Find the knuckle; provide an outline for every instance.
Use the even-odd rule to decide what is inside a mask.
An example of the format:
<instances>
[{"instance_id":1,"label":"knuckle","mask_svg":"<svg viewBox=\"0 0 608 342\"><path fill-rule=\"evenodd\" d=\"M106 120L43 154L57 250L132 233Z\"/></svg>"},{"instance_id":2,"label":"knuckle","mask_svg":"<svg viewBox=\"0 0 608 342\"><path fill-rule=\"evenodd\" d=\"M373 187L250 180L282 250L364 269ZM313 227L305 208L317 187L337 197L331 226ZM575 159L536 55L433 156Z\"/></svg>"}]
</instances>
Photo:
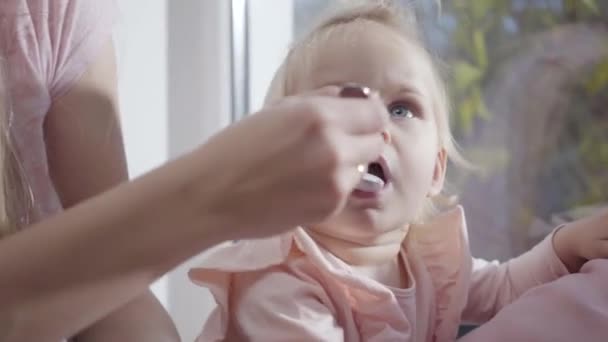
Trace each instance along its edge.
<instances>
[{"instance_id":1,"label":"knuckle","mask_svg":"<svg viewBox=\"0 0 608 342\"><path fill-rule=\"evenodd\" d=\"M308 101L303 109L304 115L308 120L308 123L310 130L316 134L320 134L328 127L330 122L329 117L329 113L327 108L317 101Z\"/></svg>"},{"instance_id":2,"label":"knuckle","mask_svg":"<svg viewBox=\"0 0 608 342\"><path fill-rule=\"evenodd\" d=\"M284 105L282 106L294 107L298 105L300 101L298 97L294 96L286 96L277 101L277 104Z\"/></svg>"},{"instance_id":3,"label":"knuckle","mask_svg":"<svg viewBox=\"0 0 608 342\"><path fill-rule=\"evenodd\" d=\"M328 190L330 192L329 196L332 200L336 204L344 199L348 195L349 191L348 187L348 183L341 171L340 173L337 171L332 174L329 185Z\"/></svg>"},{"instance_id":4,"label":"knuckle","mask_svg":"<svg viewBox=\"0 0 608 342\"><path fill-rule=\"evenodd\" d=\"M336 176L339 171L344 160L344 157L341 152L337 147L337 146L328 134L321 136L323 151L323 163L328 173L328 174Z\"/></svg>"}]
</instances>

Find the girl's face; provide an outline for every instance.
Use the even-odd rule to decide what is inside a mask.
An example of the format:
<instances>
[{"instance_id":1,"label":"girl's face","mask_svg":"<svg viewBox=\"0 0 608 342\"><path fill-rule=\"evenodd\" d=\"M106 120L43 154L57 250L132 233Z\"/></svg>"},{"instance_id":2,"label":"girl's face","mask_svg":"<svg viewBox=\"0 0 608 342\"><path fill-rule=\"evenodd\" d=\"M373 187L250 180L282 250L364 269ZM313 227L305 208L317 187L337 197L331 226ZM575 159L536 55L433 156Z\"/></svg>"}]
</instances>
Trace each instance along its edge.
<instances>
[{"instance_id":1,"label":"girl's face","mask_svg":"<svg viewBox=\"0 0 608 342\"><path fill-rule=\"evenodd\" d=\"M381 158L369 166L369 171L384 180L385 184L381 190L373 193L356 191L352 193L344 210L337 216L311 229L323 234L357 243L378 242L387 232L403 229L420 214L428 197L436 195L442 188L446 163L446 152L439 147L434 105L436 90L433 82L431 62L420 47L380 24L357 27L353 24L346 24L352 26L339 28L325 41L316 46L310 61L311 69L307 74L297 78L295 86L299 92L327 85L354 83L367 86L379 92L384 101L391 120L387 129L391 137L387 142Z\"/></svg>"}]
</instances>

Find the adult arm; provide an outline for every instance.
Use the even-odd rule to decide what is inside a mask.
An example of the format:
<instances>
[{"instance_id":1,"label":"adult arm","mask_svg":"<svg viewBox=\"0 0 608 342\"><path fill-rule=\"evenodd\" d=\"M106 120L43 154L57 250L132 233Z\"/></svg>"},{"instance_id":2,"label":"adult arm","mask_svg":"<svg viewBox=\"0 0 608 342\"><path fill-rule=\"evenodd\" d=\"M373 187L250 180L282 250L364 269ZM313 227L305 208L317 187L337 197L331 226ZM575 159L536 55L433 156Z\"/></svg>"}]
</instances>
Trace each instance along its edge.
<instances>
[{"instance_id":1,"label":"adult arm","mask_svg":"<svg viewBox=\"0 0 608 342\"><path fill-rule=\"evenodd\" d=\"M356 165L376 160L384 144L380 134L386 120L386 111L379 99L337 99L338 90L332 87L321 92L288 98L230 127L193 152L136 180L116 187L99 196L76 205L58 216L48 219L0 241L0 339L4 341L53 341L74 335L136 298L149 284L184 260L221 241L242 238L259 238L279 233L296 226L322 221L340 210L360 177ZM259 201L261 195L274 201Z\"/></svg>"},{"instance_id":2,"label":"adult arm","mask_svg":"<svg viewBox=\"0 0 608 342\"><path fill-rule=\"evenodd\" d=\"M50 175L64 208L69 208L82 201L127 180L128 174L120 126L115 59L112 41L108 40L96 58L79 79L72 85L67 93L54 100L45 120L44 129ZM74 339L79 342L110 341L179 341L176 329L168 314L149 289L145 289L139 296L79 333ZM92 306L104 306L105 298L98 298L98 302L91 302Z\"/></svg>"}]
</instances>

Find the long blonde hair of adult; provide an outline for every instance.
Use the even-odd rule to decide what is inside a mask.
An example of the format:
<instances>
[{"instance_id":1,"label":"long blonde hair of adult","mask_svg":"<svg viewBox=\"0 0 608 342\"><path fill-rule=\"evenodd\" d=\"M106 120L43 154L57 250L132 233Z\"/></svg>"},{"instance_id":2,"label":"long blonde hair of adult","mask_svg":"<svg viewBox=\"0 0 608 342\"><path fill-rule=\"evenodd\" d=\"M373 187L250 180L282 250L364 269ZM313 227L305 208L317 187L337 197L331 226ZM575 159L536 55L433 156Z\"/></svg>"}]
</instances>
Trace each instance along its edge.
<instances>
[{"instance_id":1,"label":"long blonde hair of adult","mask_svg":"<svg viewBox=\"0 0 608 342\"><path fill-rule=\"evenodd\" d=\"M33 202L31 190L26 180L20 164L15 150L11 132L11 106L9 92L9 87L2 59L0 59L0 239L15 232L20 228L28 223L28 213Z\"/></svg>"}]
</instances>

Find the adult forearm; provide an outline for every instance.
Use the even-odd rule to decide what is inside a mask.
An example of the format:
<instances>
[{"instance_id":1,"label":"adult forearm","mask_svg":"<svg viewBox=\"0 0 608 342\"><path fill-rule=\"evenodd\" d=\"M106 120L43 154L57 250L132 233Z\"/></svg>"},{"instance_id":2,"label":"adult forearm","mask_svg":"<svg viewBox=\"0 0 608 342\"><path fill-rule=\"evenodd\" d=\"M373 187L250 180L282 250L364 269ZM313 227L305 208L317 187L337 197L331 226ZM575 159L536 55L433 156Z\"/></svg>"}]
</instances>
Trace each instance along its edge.
<instances>
[{"instance_id":1,"label":"adult forearm","mask_svg":"<svg viewBox=\"0 0 608 342\"><path fill-rule=\"evenodd\" d=\"M224 224L217 216L208 211L211 193L194 190L204 188L202 180L213 179L205 174L211 171L200 160L202 155L190 155L131 183L126 184L79 205L54 218L42 222L0 242L0 335L0 340L53 340L74 334L140 294L151 282L181 262L210 246L230 237L221 228Z\"/></svg>"}]
</instances>

